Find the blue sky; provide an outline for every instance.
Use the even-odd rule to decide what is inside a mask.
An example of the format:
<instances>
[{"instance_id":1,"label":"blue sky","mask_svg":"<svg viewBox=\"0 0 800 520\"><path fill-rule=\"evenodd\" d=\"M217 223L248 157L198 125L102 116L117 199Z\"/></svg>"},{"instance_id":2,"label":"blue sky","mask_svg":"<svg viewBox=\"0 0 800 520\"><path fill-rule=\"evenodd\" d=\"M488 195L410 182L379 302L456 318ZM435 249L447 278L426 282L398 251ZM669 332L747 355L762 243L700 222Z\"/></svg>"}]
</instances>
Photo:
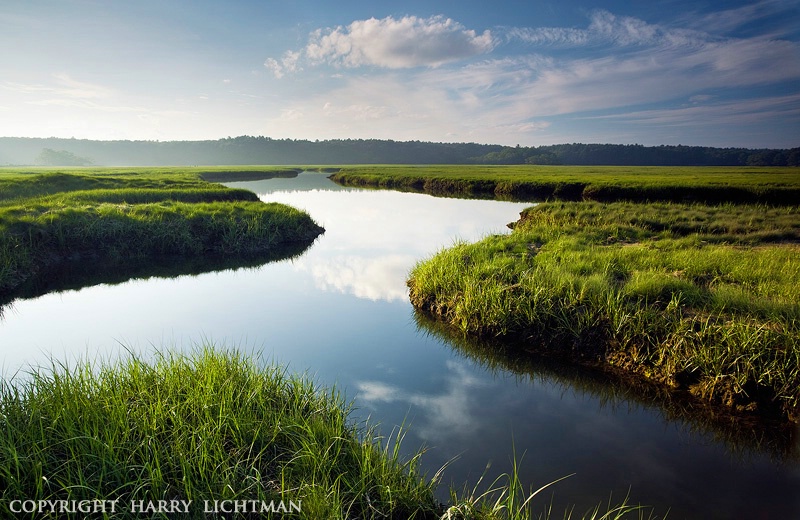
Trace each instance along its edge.
<instances>
[{"instance_id":1,"label":"blue sky","mask_svg":"<svg viewBox=\"0 0 800 520\"><path fill-rule=\"evenodd\" d=\"M243 135L304 139L363 138L533 145L579 142L701 145L786 148L800 146L800 8L797 0L620 2L448 1L365 2L105 0L3 0L0 9L0 136L165 140L206 139Z\"/></svg>"}]
</instances>

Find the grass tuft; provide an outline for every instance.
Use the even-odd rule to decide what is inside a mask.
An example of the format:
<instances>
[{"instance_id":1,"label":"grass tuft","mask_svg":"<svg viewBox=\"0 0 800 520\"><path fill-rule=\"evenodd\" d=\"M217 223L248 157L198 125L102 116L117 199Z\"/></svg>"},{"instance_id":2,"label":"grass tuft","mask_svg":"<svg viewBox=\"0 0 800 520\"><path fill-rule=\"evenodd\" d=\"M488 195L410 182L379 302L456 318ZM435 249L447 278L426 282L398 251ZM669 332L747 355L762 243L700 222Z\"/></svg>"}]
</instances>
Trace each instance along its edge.
<instances>
[{"instance_id":1,"label":"grass tuft","mask_svg":"<svg viewBox=\"0 0 800 520\"><path fill-rule=\"evenodd\" d=\"M30 373L23 384L4 384L0 393L0 462L0 505L6 509L12 499L65 500L119 499L123 510L133 500L192 500L196 506L188 518L203 518L201 500L302 501L302 518L422 518L436 511L431 485L420 477L416 458L403 462L390 442L384 447L373 429L360 429L348 423L348 410L338 393L325 391L274 366L263 367L236 351L217 351L207 346L189 355L161 353L152 364L133 356L116 364L81 363L71 367L59 364Z\"/></svg>"}]
</instances>

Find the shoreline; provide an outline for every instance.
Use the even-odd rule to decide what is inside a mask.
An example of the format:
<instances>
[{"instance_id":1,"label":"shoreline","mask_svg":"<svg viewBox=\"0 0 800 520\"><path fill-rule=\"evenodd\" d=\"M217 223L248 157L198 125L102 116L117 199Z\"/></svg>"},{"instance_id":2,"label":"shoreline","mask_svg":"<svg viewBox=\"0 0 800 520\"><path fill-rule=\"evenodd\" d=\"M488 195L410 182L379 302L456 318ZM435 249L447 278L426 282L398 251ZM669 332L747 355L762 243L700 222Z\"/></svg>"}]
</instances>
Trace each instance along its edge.
<instances>
[{"instance_id":1,"label":"shoreline","mask_svg":"<svg viewBox=\"0 0 800 520\"><path fill-rule=\"evenodd\" d=\"M414 192L446 197L487 198L525 202L539 202L551 200L612 202L616 201L659 202L690 202L712 204L737 203L755 203L778 206L795 205L800 198L800 169L793 167L694 167L532 166L476 166L472 165L422 166L363 166L343 168L328 178L344 186L366 187Z\"/></svg>"},{"instance_id":2,"label":"shoreline","mask_svg":"<svg viewBox=\"0 0 800 520\"><path fill-rule=\"evenodd\" d=\"M525 211L510 235L489 237L474 244L458 244L416 264L409 277L411 305L468 336L492 338L544 355L626 373L739 413L759 414L800 422L800 331L798 327L800 304L794 291L800 277L800 247L796 243L798 209L790 208L784 221L767 217L747 231L739 228L737 220L763 213L763 208L747 206L712 208L698 205L573 202L552 202ZM683 215L694 212L695 223L678 232ZM729 229L716 229L722 220Z\"/></svg>"},{"instance_id":3,"label":"shoreline","mask_svg":"<svg viewBox=\"0 0 800 520\"><path fill-rule=\"evenodd\" d=\"M264 256L297 244L309 245L325 230L314 222L308 214L285 205L261 202L253 192L223 186L200 179L205 173L186 172L178 169L170 171L141 170L134 173L100 169L17 174L0 172L0 259L4 262L0 274L0 295L8 299L20 288L40 275L80 261L112 263L124 270L126 264L144 259L173 258L189 259L210 256L245 257ZM238 179L245 175L251 178L268 178L276 176L296 176L296 171L257 171L250 172L214 172L214 178L221 181L228 174Z\"/></svg>"}]
</instances>

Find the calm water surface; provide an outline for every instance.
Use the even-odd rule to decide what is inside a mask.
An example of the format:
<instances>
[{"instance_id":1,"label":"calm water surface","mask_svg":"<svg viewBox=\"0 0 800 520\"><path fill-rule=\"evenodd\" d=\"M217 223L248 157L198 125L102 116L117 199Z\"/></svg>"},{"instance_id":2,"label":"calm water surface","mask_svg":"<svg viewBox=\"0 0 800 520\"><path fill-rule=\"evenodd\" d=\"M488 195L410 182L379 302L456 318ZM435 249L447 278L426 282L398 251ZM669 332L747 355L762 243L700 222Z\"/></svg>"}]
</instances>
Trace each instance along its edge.
<instances>
[{"instance_id":1,"label":"calm water surface","mask_svg":"<svg viewBox=\"0 0 800 520\"><path fill-rule=\"evenodd\" d=\"M419 194L343 189L321 175L308 173L295 178L234 184L258 192L263 200L283 202L307 210L327 231L301 257L253 268L166 279L135 280L115 285L101 285L15 302L4 309L0 325L3 373L8 377L27 367L98 356L108 360L134 349L147 355L154 347L187 348L204 340L260 353L264 359L288 365L292 371L305 372L321 384L337 386L355 405L354 419L368 419L388 435L399 423L408 426L403 446L410 453L425 445L424 465L431 475L449 460L444 482L473 486L484 472L488 481L509 470L515 451L524 481L535 488L567 475L573 475L541 493L540 509L552 502L559 513L566 503L577 503L576 514L610 498L653 505L669 518L800 518L800 464L748 445L732 447L711 430L680 419L668 419L671 413L654 404L627 398L598 383L546 369L527 371L476 356L469 348L420 326L407 297L406 276L415 262L460 239L473 241L491 233L502 233L527 204L435 198Z\"/></svg>"}]
</instances>

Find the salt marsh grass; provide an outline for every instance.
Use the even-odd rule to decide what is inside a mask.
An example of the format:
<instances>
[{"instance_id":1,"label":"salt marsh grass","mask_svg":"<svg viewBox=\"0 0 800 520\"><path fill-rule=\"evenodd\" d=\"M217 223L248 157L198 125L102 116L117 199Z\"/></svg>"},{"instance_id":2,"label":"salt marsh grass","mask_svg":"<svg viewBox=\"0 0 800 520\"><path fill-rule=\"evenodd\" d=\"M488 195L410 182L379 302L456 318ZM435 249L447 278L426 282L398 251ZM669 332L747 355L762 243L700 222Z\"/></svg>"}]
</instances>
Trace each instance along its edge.
<instances>
[{"instance_id":1,"label":"salt marsh grass","mask_svg":"<svg viewBox=\"0 0 800 520\"><path fill-rule=\"evenodd\" d=\"M0 294L9 292L40 271L65 261L87 259L119 262L162 255L196 256L210 254L238 255L260 253L288 244L302 242L309 243L323 231L307 214L284 205L262 203L254 193L210 183L200 177L213 174L214 178L265 177L297 173L259 169L252 172L199 171L180 169L121 171L108 169L92 170L77 169L61 171L20 172L8 171L0 173L0 282Z\"/></svg>"},{"instance_id":2,"label":"salt marsh grass","mask_svg":"<svg viewBox=\"0 0 800 520\"><path fill-rule=\"evenodd\" d=\"M181 518L205 518L203 500L242 500L264 502L293 501L301 506L284 517L316 519L503 519L562 518L553 512L535 513L531 502L536 493L523 487L516 472L496 480L486 492L453 491L451 504L438 504L433 495L440 473L429 478L420 471L420 451L408 458L401 457L402 430L384 439L374 427L349 421L349 407L339 393L235 351L208 345L187 354L160 352L149 363L133 354L115 363L82 362L69 366L55 362L51 367L34 370L15 382L5 380L0 391L0 509L6 517L12 500L119 500L117 512L101 515L107 518L141 518L142 514L128 509L132 501L192 501L193 507ZM588 519L645 518L643 508L624 504L599 506L582 517ZM165 513L147 516L151 518L175 518ZM255 518L261 516L241 514L232 518ZM81 514L67 514L62 517L81 518ZM573 518L568 510L563 518Z\"/></svg>"},{"instance_id":3,"label":"salt marsh grass","mask_svg":"<svg viewBox=\"0 0 800 520\"><path fill-rule=\"evenodd\" d=\"M336 392L323 390L306 379L289 375L281 368L261 365L235 351L221 351L207 347L190 354L160 354L151 364L133 356L116 364L80 363L72 367L56 364L50 369L34 371L20 384L4 383L0 397L0 504L6 508L12 499L47 500L120 499L122 514L113 517L137 517L124 511L131 500L224 500L301 501L301 518L429 518L436 508L431 487L419 474L417 456L402 462L395 447L399 439L380 439L373 429L348 423L348 408ZM201 504L187 518L204 518Z\"/></svg>"},{"instance_id":4,"label":"salt marsh grass","mask_svg":"<svg viewBox=\"0 0 800 520\"><path fill-rule=\"evenodd\" d=\"M800 197L800 173L797 168L713 167L628 167L606 166L479 166L470 165L434 166L407 166L387 165L343 168L331 177L334 181L347 185L416 191L445 196L483 196L521 200L584 200L609 201L625 200L644 201L690 201L712 203L734 202L741 203L767 203L775 205L795 204Z\"/></svg>"},{"instance_id":5,"label":"salt marsh grass","mask_svg":"<svg viewBox=\"0 0 800 520\"><path fill-rule=\"evenodd\" d=\"M745 206L708 207L703 205L608 203L546 203L526 211L510 236L491 236L476 244L458 244L418 264L410 275L411 299L416 307L432 312L465 333L527 341L556 356L619 367L732 407L796 415L800 402L800 254L797 242L800 219L797 207L772 208Z\"/></svg>"}]
</instances>

